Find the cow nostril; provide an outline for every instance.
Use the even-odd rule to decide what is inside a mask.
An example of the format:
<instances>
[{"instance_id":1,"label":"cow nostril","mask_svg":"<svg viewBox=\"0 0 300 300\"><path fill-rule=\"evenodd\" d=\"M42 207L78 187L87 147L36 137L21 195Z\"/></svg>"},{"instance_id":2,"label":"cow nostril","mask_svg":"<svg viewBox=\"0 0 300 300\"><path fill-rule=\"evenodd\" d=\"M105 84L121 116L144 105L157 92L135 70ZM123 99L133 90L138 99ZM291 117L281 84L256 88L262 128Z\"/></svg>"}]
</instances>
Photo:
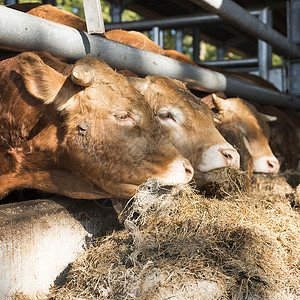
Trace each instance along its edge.
<instances>
[{"instance_id":1,"label":"cow nostril","mask_svg":"<svg viewBox=\"0 0 300 300\"><path fill-rule=\"evenodd\" d=\"M231 154L229 153L223 152L222 154L227 158L233 159L231 158L233 158Z\"/></svg>"},{"instance_id":2,"label":"cow nostril","mask_svg":"<svg viewBox=\"0 0 300 300\"><path fill-rule=\"evenodd\" d=\"M270 169L271 170L275 172L277 172L279 170L280 166L279 162L274 160L267 160L267 164Z\"/></svg>"},{"instance_id":3,"label":"cow nostril","mask_svg":"<svg viewBox=\"0 0 300 300\"><path fill-rule=\"evenodd\" d=\"M240 158L238 152L234 149L224 149L220 148L219 150L223 157L225 157L227 162L228 166L239 168L240 164Z\"/></svg>"},{"instance_id":4,"label":"cow nostril","mask_svg":"<svg viewBox=\"0 0 300 300\"><path fill-rule=\"evenodd\" d=\"M194 175L194 171L193 167L189 164L187 163L183 163L183 166L187 175L191 180L193 176Z\"/></svg>"},{"instance_id":5,"label":"cow nostril","mask_svg":"<svg viewBox=\"0 0 300 300\"><path fill-rule=\"evenodd\" d=\"M234 157L233 151L235 150L227 149L221 149L219 150L223 156L227 158L231 159L235 158Z\"/></svg>"}]
</instances>

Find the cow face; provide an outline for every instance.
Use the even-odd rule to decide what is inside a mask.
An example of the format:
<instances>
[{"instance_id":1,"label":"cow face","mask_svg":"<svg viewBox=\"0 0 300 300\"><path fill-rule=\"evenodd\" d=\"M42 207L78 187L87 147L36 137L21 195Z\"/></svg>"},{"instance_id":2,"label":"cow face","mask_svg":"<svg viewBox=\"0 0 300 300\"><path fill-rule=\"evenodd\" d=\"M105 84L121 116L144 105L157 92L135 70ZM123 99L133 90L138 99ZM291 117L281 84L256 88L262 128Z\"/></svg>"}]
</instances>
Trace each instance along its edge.
<instances>
[{"instance_id":1,"label":"cow face","mask_svg":"<svg viewBox=\"0 0 300 300\"><path fill-rule=\"evenodd\" d=\"M209 107L188 91L186 87L179 81L165 77L149 76L144 79L136 78L129 79L135 87L143 94L158 117L163 127L163 133L175 146L181 153L185 157L191 162L195 170L195 179L199 187L206 182L207 174L212 170L229 166L239 168L239 155L235 149L229 144L228 144L215 127L212 112Z\"/></svg>"},{"instance_id":2,"label":"cow face","mask_svg":"<svg viewBox=\"0 0 300 300\"><path fill-rule=\"evenodd\" d=\"M134 194L136 187L150 177L155 178L167 184L186 183L193 177L193 169L188 161L182 157L172 144L163 137L162 130L150 107L141 94L130 85L125 77L116 73L101 60L90 58L79 60L74 67L70 76L66 77L44 64L38 56L32 53L22 53L20 57L20 70L27 90L30 94L48 104L54 105L63 117L64 121L62 125L64 132L57 151L59 164L72 172L94 183L97 187L114 196L123 197L130 197Z\"/></svg>"},{"instance_id":3,"label":"cow face","mask_svg":"<svg viewBox=\"0 0 300 300\"><path fill-rule=\"evenodd\" d=\"M235 98L223 99L213 94L213 100L215 105L218 110L223 122L226 123L234 123L239 127L243 135L244 143L253 159L254 167L254 172L271 173L278 173L280 165L277 159L272 152L268 143L270 132L267 122L275 119L271 116L265 115L258 112L253 105L239 98Z\"/></svg>"}]
</instances>

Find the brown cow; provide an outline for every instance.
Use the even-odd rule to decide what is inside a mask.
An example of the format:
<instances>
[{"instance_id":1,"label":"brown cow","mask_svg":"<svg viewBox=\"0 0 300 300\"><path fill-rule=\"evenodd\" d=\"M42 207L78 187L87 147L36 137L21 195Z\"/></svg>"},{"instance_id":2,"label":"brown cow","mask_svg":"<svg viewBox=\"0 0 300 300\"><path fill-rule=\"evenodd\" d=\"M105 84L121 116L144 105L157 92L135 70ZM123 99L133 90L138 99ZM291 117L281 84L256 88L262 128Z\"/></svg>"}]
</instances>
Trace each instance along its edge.
<instances>
[{"instance_id":1,"label":"brown cow","mask_svg":"<svg viewBox=\"0 0 300 300\"><path fill-rule=\"evenodd\" d=\"M221 117L224 129L224 124L228 124L228 126L235 126L237 131L240 130L242 134L244 143L247 149L251 155L253 160L254 172L271 173L278 173L280 165L277 159L274 155L268 143L270 136L270 130L267 121L271 121L275 119L271 116L259 113L253 105L239 98L234 98L224 99L213 94L213 101L220 117Z\"/></svg>"},{"instance_id":2,"label":"brown cow","mask_svg":"<svg viewBox=\"0 0 300 300\"><path fill-rule=\"evenodd\" d=\"M0 153L1 157L0 176L0 198L11 190L21 188L32 188L76 198L95 199L111 196L129 198L135 193L137 186L150 177L155 178L167 184L186 183L190 181L193 175L193 169L189 162L181 156L172 144L163 137L161 127L145 99L128 81L124 76L118 74L100 59L86 58L79 60L74 67L64 64L70 71L68 76L63 75L43 62L40 56L35 53L26 52L14 57L0 62ZM53 59L52 64L60 63Z\"/></svg>"},{"instance_id":3,"label":"brown cow","mask_svg":"<svg viewBox=\"0 0 300 300\"><path fill-rule=\"evenodd\" d=\"M175 146L181 153L185 157L191 162L195 170L195 179L198 186L201 186L207 182L208 173L213 170L229 166L239 169L239 155L235 149L222 137L215 127L212 112L206 104L202 102L187 89L183 83L177 80L165 77L153 76L148 76L144 79L134 77L129 80L143 95L159 118L162 125L164 134Z\"/></svg>"},{"instance_id":4,"label":"brown cow","mask_svg":"<svg viewBox=\"0 0 300 300\"><path fill-rule=\"evenodd\" d=\"M255 104L255 105L259 112L270 114L276 117L275 121L270 123L270 139L269 143L272 150L281 163L280 171L284 171L292 169L297 169L300 159L300 118L298 114L294 111L287 109L280 109L270 105L263 105Z\"/></svg>"}]
</instances>

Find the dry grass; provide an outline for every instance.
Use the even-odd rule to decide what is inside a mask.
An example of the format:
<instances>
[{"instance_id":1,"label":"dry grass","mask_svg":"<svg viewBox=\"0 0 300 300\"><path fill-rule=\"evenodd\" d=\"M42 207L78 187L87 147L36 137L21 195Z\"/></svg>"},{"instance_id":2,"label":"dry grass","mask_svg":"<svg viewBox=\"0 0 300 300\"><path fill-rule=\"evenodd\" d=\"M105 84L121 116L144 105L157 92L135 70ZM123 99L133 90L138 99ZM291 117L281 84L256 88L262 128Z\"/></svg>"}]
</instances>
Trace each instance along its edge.
<instances>
[{"instance_id":1,"label":"dry grass","mask_svg":"<svg viewBox=\"0 0 300 300\"><path fill-rule=\"evenodd\" d=\"M159 186L157 182L150 180L140 188L132 202L124 229L97 240L94 246L81 255L74 264L65 283L61 286L53 288L49 299L233 299L300 299L300 213L293 209L291 203L295 205L298 196L295 189L299 183L299 176L289 174L285 176L257 176L254 180L250 196L240 193L218 199L201 195L186 185L170 189ZM294 186L287 184L292 176L294 181Z\"/></svg>"}]
</instances>

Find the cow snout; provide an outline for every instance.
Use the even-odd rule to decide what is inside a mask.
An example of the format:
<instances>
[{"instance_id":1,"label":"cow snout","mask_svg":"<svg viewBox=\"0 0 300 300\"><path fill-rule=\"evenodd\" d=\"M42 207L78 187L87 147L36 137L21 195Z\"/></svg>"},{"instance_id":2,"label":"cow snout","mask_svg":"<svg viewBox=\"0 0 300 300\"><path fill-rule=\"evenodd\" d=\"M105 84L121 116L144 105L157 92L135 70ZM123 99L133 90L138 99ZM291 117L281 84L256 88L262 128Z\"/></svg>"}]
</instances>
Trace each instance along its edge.
<instances>
[{"instance_id":1,"label":"cow snout","mask_svg":"<svg viewBox=\"0 0 300 300\"><path fill-rule=\"evenodd\" d=\"M240 157L238 152L229 144L219 144L217 145L213 145L203 152L200 164L198 166L197 171L205 173L213 170L226 167L230 167L239 168L240 164Z\"/></svg>"},{"instance_id":2,"label":"cow snout","mask_svg":"<svg viewBox=\"0 0 300 300\"><path fill-rule=\"evenodd\" d=\"M264 156L253 160L255 161L254 162L254 172L261 173L270 173L274 174L278 173L280 168L280 164L276 157L274 156Z\"/></svg>"},{"instance_id":3,"label":"cow snout","mask_svg":"<svg viewBox=\"0 0 300 300\"><path fill-rule=\"evenodd\" d=\"M184 158L179 158L170 163L170 164L167 170L160 176L156 177L160 182L167 185L182 184L188 183L192 179L194 174L194 170L192 166L188 160Z\"/></svg>"},{"instance_id":4,"label":"cow snout","mask_svg":"<svg viewBox=\"0 0 300 300\"><path fill-rule=\"evenodd\" d=\"M269 160L267 160L267 164L269 169L269 173L273 173L275 174L279 172L280 166L280 165L277 159L275 160L274 158L273 160L271 159Z\"/></svg>"},{"instance_id":5,"label":"cow snout","mask_svg":"<svg viewBox=\"0 0 300 300\"><path fill-rule=\"evenodd\" d=\"M234 167L235 168L239 168L240 166L240 157L238 152L234 149L229 148L225 149L224 148L220 148L219 151L223 156L225 161L226 166Z\"/></svg>"},{"instance_id":6,"label":"cow snout","mask_svg":"<svg viewBox=\"0 0 300 300\"><path fill-rule=\"evenodd\" d=\"M187 179L187 182L191 181L191 178L192 180L194 174L194 170L189 161L185 161L184 163L183 161L183 166L185 170Z\"/></svg>"}]
</instances>

